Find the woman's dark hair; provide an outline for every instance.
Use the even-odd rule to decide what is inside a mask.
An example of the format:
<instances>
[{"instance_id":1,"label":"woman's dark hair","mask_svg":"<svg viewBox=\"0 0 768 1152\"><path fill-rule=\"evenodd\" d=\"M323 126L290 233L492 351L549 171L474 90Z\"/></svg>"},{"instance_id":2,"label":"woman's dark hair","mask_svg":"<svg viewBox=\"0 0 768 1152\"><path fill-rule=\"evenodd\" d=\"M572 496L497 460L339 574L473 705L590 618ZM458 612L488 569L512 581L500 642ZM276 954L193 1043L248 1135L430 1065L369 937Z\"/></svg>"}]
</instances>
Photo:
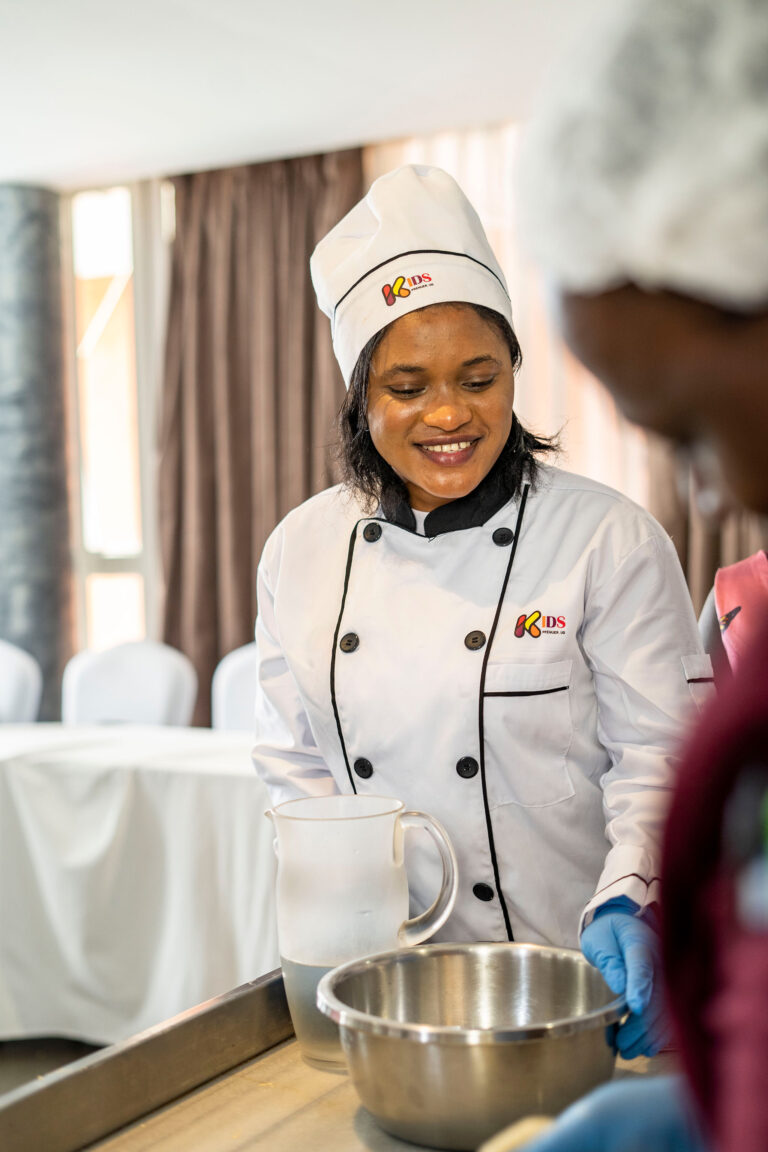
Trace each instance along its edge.
<instances>
[{"instance_id":1,"label":"woman's dark hair","mask_svg":"<svg viewBox=\"0 0 768 1152\"><path fill-rule=\"evenodd\" d=\"M361 351L352 373L348 391L339 413L339 440L338 457L341 465L343 482L359 497L364 507L371 512L380 502L386 515L408 497L406 486L373 445L367 422L368 382L373 354L390 326L386 326L374 335ZM537 456L558 451L557 437L539 437L525 429L513 412L510 434L493 471L499 472L511 499L518 493L525 478L535 485L537 469ZM509 348L513 370L517 372L522 362L522 352L515 333L506 318L487 307L471 303L457 302L456 307L470 308L497 331Z\"/></svg>"}]
</instances>

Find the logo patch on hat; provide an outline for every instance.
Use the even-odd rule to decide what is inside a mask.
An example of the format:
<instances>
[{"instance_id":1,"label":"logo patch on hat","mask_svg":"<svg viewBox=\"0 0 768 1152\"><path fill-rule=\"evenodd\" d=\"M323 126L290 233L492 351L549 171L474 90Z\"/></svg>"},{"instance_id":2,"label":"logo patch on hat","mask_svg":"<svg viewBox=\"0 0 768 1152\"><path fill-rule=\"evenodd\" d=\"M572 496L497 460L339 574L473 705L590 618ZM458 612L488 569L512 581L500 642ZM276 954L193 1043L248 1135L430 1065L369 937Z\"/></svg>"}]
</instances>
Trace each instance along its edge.
<instances>
[{"instance_id":1,"label":"logo patch on hat","mask_svg":"<svg viewBox=\"0 0 768 1152\"><path fill-rule=\"evenodd\" d=\"M382 285L382 292L387 306L393 306L398 298L405 298L409 296L412 290L432 286L432 276L427 273L410 277L398 276L392 285L388 284Z\"/></svg>"}]
</instances>

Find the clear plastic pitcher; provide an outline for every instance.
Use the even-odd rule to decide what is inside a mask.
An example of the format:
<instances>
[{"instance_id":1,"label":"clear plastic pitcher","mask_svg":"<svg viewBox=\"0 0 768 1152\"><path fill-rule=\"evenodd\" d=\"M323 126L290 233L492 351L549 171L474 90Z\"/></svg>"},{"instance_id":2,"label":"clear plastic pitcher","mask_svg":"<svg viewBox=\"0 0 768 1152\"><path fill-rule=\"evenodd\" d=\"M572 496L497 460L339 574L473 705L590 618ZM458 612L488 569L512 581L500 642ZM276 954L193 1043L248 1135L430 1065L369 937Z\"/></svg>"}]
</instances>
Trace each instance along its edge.
<instances>
[{"instance_id":1,"label":"clear plastic pitcher","mask_svg":"<svg viewBox=\"0 0 768 1152\"><path fill-rule=\"evenodd\" d=\"M305 1060L320 1067L345 1067L336 1025L316 1009L316 988L321 976L341 963L373 953L423 942L441 927L453 909L457 891L456 858L447 836L439 822L421 812L405 811L403 803L395 798L366 795L336 795L288 801L267 812L276 829L278 934L286 993L295 1030ZM434 839L443 864L442 885L432 906L418 917L408 920L409 893L404 860L404 831L409 828L425 829Z\"/></svg>"}]
</instances>

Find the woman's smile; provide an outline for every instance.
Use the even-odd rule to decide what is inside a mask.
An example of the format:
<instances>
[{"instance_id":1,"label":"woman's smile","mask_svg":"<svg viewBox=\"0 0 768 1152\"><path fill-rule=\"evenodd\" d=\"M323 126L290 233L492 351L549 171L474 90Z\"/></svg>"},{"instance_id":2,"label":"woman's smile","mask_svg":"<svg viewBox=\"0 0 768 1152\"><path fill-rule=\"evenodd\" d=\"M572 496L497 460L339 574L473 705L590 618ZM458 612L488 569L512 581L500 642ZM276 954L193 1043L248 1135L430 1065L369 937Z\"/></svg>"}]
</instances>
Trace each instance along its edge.
<instances>
[{"instance_id":1,"label":"woman's smile","mask_svg":"<svg viewBox=\"0 0 768 1152\"><path fill-rule=\"evenodd\" d=\"M374 353L370 368L367 413L369 430L375 448L406 485L411 506L425 512L466 495L478 486L497 461L511 430L514 393L514 371L508 346L500 334L468 305L442 303L407 314L392 324Z\"/></svg>"},{"instance_id":2,"label":"woman's smile","mask_svg":"<svg viewBox=\"0 0 768 1152\"><path fill-rule=\"evenodd\" d=\"M480 438L475 438L452 439L446 441L436 440L420 442L417 447L430 458L430 462L439 467L455 467L465 463L470 459Z\"/></svg>"}]
</instances>

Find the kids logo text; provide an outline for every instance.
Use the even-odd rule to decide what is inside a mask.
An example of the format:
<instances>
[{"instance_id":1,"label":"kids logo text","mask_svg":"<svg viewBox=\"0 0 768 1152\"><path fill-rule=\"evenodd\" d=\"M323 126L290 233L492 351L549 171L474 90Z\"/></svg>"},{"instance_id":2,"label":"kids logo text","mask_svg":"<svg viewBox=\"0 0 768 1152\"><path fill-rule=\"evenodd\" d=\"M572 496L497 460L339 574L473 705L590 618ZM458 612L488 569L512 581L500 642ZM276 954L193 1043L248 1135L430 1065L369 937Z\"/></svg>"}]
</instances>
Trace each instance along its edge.
<instances>
[{"instance_id":1,"label":"kids logo text","mask_svg":"<svg viewBox=\"0 0 768 1152\"><path fill-rule=\"evenodd\" d=\"M550 634L565 634L566 621L564 616L557 616L543 615L540 611L536 610L529 614L522 613L518 618L514 632L515 637L520 638L527 634L534 638L540 637L543 633Z\"/></svg>"},{"instance_id":2,"label":"kids logo text","mask_svg":"<svg viewBox=\"0 0 768 1152\"><path fill-rule=\"evenodd\" d=\"M432 276L427 273L410 277L398 276L392 284L386 284L382 286L382 293L387 306L393 306L398 298L407 298L413 290L432 286Z\"/></svg>"}]
</instances>

